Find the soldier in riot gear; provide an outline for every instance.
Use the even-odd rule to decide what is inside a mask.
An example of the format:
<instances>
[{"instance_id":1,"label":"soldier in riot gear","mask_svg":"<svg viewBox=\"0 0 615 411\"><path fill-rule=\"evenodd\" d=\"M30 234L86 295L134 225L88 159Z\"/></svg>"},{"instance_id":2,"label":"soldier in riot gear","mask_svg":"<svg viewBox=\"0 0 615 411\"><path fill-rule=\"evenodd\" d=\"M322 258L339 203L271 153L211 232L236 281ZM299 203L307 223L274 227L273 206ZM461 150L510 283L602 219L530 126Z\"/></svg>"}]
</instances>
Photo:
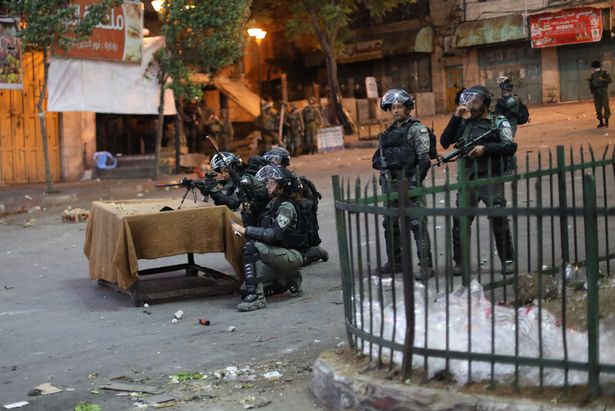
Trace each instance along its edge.
<instances>
[{"instance_id":1,"label":"soldier in riot gear","mask_svg":"<svg viewBox=\"0 0 615 411\"><path fill-rule=\"evenodd\" d=\"M404 178L408 179L410 189L421 186L431 164L429 156L430 141L428 128L419 121L411 117L411 112L415 104L414 98L402 89L390 89L384 95L380 103L382 110L391 112L393 119L393 124L379 136L379 147L372 159L372 166L381 172L380 184L385 191L393 192L397 190L399 181ZM434 275L429 234L427 230L427 219L423 218L409 218L409 225L416 241L417 250L421 271L415 277L420 280ZM401 252L399 219L395 217L386 217L383 222L388 262L378 269L377 274L382 275L401 271ZM409 207L423 207L422 198L414 197L409 200ZM395 208L398 204L398 200L392 200L386 205Z\"/></svg>"},{"instance_id":2,"label":"soldier in riot gear","mask_svg":"<svg viewBox=\"0 0 615 411\"><path fill-rule=\"evenodd\" d=\"M465 90L461 95L460 103L441 136L440 143L446 149L452 144L462 144L493 129L493 131L487 139L472 148L466 155L471 160L466 162L467 175L469 179L477 179L503 175L506 171L507 158L515 154L518 145L514 141L509 121L503 116L495 115L488 110L493 96L485 87L478 85ZM514 272L514 253L508 217L492 217L492 223L494 237L498 254L502 264L503 272L507 274ZM505 207L504 183L497 183L487 186L483 186L470 192L470 202L469 207L477 207L480 200L488 207ZM453 271L454 275L463 275L461 246L460 219L455 217L453 223L453 257L455 264ZM456 203L459 207L459 195Z\"/></svg>"},{"instance_id":3,"label":"soldier in riot gear","mask_svg":"<svg viewBox=\"0 0 615 411\"><path fill-rule=\"evenodd\" d=\"M244 227L233 222L233 229L246 238L247 242L243 249L243 260L245 279L241 288L243 301L236 307L240 311L252 311L266 307L266 296L290 291L291 296L300 296L302 279L299 269L302 265L304 258L302 252L307 246L307 235L305 229L305 223L298 204L301 200L299 180L289 171L275 165L266 165L256 174L256 178L266 184L268 192L272 195L272 199L260 217L258 225Z\"/></svg>"},{"instance_id":4,"label":"soldier in riot gear","mask_svg":"<svg viewBox=\"0 0 615 411\"><path fill-rule=\"evenodd\" d=\"M518 96L513 93L513 89L514 87L512 82L509 78L502 76L497 79L500 88L502 93L500 98L496 101L495 110L495 114L504 116L508 119L513 137L516 135L517 125L517 117L520 107L520 101Z\"/></svg>"},{"instance_id":5,"label":"soldier in riot gear","mask_svg":"<svg viewBox=\"0 0 615 411\"><path fill-rule=\"evenodd\" d=\"M319 228L317 215L318 207L318 202L322 197L311 180L304 176L298 176L301 187L301 193L303 200L301 207L306 209L310 216L309 227L307 227L309 248L304 252L305 260L305 266L321 260L324 262L328 261L329 256L327 251L320 247L321 240L318 234ZM263 157L271 163L285 168L290 165L290 154L285 148L276 147L263 154Z\"/></svg>"},{"instance_id":6,"label":"soldier in riot gear","mask_svg":"<svg viewBox=\"0 0 615 411\"><path fill-rule=\"evenodd\" d=\"M225 205L233 211L238 210L242 205L241 214L244 221L250 222L257 218L261 210L263 210L269 199L265 185L254 177L257 171L263 166L269 163L261 157L255 156L249 158L247 166L243 165L240 158L229 152L221 152L214 155L211 160L211 166L212 170L221 175L223 180L227 183L212 188L209 194L216 205Z\"/></svg>"}]
</instances>

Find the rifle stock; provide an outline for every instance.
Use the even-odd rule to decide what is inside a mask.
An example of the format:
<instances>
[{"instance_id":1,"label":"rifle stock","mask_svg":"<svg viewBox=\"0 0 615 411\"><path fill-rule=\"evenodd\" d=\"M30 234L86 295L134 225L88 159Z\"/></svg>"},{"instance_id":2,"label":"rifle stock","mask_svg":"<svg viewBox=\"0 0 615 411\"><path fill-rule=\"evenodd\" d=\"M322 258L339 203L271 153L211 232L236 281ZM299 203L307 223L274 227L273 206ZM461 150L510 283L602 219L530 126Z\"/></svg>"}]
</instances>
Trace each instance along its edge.
<instances>
[{"instance_id":1,"label":"rifle stock","mask_svg":"<svg viewBox=\"0 0 615 411\"><path fill-rule=\"evenodd\" d=\"M488 131L464 143L460 147L455 146L456 148L443 156L438 156L436 166L439 166L443 164L451 161L456 158L460 156L465 156L470 149L477 145L492 134L497 129L493 128Z\"/></svg>"}]
</instances>

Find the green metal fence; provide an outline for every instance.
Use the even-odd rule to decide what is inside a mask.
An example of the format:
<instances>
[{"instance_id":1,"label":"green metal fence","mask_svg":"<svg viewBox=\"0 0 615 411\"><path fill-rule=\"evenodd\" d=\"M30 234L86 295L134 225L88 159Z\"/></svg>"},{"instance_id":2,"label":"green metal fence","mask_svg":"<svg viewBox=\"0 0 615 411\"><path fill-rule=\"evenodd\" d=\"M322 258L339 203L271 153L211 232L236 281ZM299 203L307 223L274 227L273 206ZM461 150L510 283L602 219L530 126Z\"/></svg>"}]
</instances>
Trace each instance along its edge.
<instances>
[{"instance_id":1,"label":"green metal fence","mask_svg":"<svg viewBox=\"0 0 615 411\"><path fill-rule=\"evenodd\" d=\"M342 272L345 320L348 339L355 350L367 354L381 366L398 367L404 380L419 368L428 377L439 371L455 369L458 380L472 381L488 379L493 386L502 379L518 387L534 375L538 386L587 384L590 396L599 395L601 380L615 379L615 355L608 346L608 328L600 329L599 297L611 285L615 255L615 245L608 225L615 223L615 148L608 146L598 154L592 148L568 149L558 146L555 155L549 150L526 154L513 174L468 181L462 161L450 167L433 168L423 187L408 191L406 181L402 182L397 193L382 192L375 177L366 182L345 180L333 177L339 252ZM433 278L421 277L408 224L409 217L427 217L436 274ZM515 254L513 275L505 275L496 256L492 234L492 217L505 216L510 219ZM387 261L382 224L386 216L400 217L402 261L398 274L376 275L377 269ZM505 208L467 207L469 190L504 182L508 204ZM462 253L467 257L461 277L452 276L452 220L459 217L462 230ZM408 207L408 198L422 196L424 208ZM396 198L399 206L385 206ZM556 311L550 315L545 305ZM457 195L460 207L454 205Z\"/></svg>"}]
</instances>

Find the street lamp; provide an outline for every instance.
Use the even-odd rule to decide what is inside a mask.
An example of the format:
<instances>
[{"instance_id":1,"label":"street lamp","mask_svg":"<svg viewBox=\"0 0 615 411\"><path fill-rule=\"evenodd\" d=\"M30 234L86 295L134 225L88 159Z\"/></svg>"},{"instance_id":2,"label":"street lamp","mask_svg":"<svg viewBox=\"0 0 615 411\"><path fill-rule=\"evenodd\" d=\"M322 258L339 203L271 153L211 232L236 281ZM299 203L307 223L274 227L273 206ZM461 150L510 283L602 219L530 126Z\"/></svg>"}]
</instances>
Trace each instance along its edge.
<instances>
[{"instance_id":1,"label":"street lamp","mask_svg":"<svg viewBox=\"0 0 615 411\"><path fill-rule=\"evenodd\" d=\"M259 28L249 28L247 31L249 36L255 39L257 44L257 76L258 86L259 108L259 112L262 116L262 92L260 62L260 46L261 42L266 36L267 32Z\"/></svg>"},{"instance_id":2,"label":"street lamp","mask_svg":"<svg viewBox=\"0 0 615 411\"><path fill-rule=\"evenodd\" d=\"M151 3L152 6L157 13L163 8L164 0L152 0Z\"/></svg>"}]
</instances>

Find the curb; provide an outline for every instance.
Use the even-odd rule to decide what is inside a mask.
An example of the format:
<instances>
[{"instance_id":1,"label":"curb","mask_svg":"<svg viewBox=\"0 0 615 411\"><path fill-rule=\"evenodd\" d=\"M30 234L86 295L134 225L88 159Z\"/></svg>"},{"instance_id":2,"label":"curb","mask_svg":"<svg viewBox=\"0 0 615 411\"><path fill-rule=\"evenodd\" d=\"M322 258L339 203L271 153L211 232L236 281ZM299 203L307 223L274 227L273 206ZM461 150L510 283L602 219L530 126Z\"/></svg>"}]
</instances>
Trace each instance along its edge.
<instances>
[{"instance_id":1,"label":"curb","mask_svg":"<svg viewBox=\"0 0 615 411\"><path fill-rule=\"evenodd\" d=\"M526 411L544 411L548 410L571 411L579 410L578 406L541 403L513 398L500 398L478 395L463 394L448 390L422 387L377 377L353 361L348 361L348 356L339 355L334 351L326 351L320 355L312 367L312 375L310 390L320 405L328 409L337 410L443 410L460 411L469 410ZM604 406L587 407L583 410L607 410Z\"/></svg>"}]
</instances>

